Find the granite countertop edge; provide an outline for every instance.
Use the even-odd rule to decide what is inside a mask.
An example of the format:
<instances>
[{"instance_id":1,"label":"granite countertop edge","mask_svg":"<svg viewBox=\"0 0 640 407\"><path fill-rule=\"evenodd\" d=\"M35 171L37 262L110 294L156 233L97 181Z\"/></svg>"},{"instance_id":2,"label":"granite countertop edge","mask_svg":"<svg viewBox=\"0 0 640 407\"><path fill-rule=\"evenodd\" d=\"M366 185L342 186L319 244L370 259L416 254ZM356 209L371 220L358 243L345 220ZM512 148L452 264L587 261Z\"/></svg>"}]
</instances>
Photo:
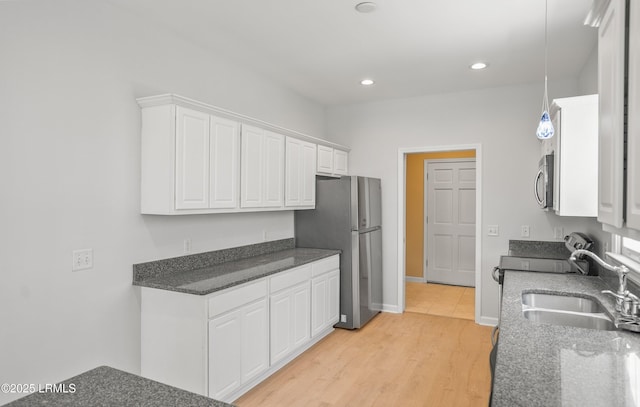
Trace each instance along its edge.
<instances>
[{"instance_id":1,"label":"granite countertop edge","mask_svg":"<svg viewBox=\"0 0 640 407\"><path fill-rule=\"evenodd\" d=\"M640 358L640 334L622 330L607 331L538 323L525 319L522 312L522 293L528 292L559 293L591 298L603 305L608 315L615 318L616 314L614 301L600 291L608 288L603 280L599 277L570 274L559 274L507 271L505 275L492 403L493 407L518 405L537 406L561 406L566 397L590 397L593 402L604 394L612 405L629 405L630 385L626 377L616 377L615 371L610 377L593 369L595 358L589 358L584 355L596 355L600 358L608 358L609 366L624 363L625 357Z\"/></svg>"},{"instance_id":2,"label":"granite countertop edge","mask_svg":"<svg viewBox=\"0 0 640 407\"><path fill-rule=\"evenodd\" d=\"M206 295L301 266L342 253L336 249L292 248L223 263L204 268L187 271L156 277L149 278L133 282L134 286L146 287L195 295ZM199 283L203 287L198 287Z\"/></svg>"}]
</instances>

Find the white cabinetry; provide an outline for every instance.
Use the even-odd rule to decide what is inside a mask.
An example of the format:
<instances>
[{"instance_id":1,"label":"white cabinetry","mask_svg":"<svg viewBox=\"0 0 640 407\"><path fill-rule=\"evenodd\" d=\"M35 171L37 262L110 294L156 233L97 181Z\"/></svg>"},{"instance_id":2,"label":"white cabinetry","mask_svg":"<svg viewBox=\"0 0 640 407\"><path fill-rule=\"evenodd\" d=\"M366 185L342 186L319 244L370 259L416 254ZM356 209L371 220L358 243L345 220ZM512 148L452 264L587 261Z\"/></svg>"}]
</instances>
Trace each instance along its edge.
<instances>
[{"instance_id":1,"label":"white cabinetry","mask_svg":"<svg viewBox=\"0 0 640 407\"><path fill-rule=\"evenodd\" d=\"M600 100L599 105L599 144L598 215L598 221L618 228L623 225L624 176L624 138L625 52L626 35L625 28L625 0L611 0L603 16L598 33L598 88Z\"/></svg>"},{"instance_id":2,"label":"white cabinetry","mask_svg":"<svg viewBox=\"0 0 640 407\"><path fill-rule=\"evenodd\" d=\"M290 137L286 137L286 145L285 152L286 156L285 171L285 205L288 207L306 207L311 208L315 207L315 183L316 161L316 145L311 143Z\"/></svg>"},{"instance_id":3,"label":"white cabinetry","mask_svg":"<svg viewBox=\"0 0 640 407\"><path fill-rule=\"evenodd\" d=\"M324 259L204 296L141 287L141 373L144 377L227 402L232 402L331 332L338 319L339 307L339 255Z\"/></svg>"},{"instance_id":4,"label":"white cabinetry","mask_svg":"<svg viewBox=\"0 0 640 407\"><path fill-rule=\"evenodd\" d=\"M603 14L599 28L598 55L598 67L600 100L599 121L599 193L598 220L603 224L606 231L640 239L640 65L640 7L636 3L623 0L611 0ZM626 41L629 41L628 60L625 56ZM628 15L628 32L624 25ZM628 76L628 85L625 89L625 76ZM625 135L625 112L627 120L627 126Z\"/></svg>"},{"instance_id":5,"label":"white cabinetry","mask_svg":"<svg viewBox=\"0 0 640 407\"><path fill-rule=\"evenodd\" d=\"M268 320L268 310L266 298L267 290L267 283L266 278L237 288L223 291L209 300L209 316L210 320L208 325L209 339L208 345L209 353L209 396L218 399L224 399L238 389L269 368L268 337L269 333Z\"/></svg>"},{"instance_id":6,"label":"white cabinetry","mask_svg":"<svg viewBox=\"0 0 640 407\"><path fill-rule=\"evenodd\" d=\"M551 107L551 115L556 132L554 137L548 141L552 141L554 157L553 207L557 215L568 216L595 217L598 212L598 169L596 164L598 160L598 94L558 99L554 100Z\"/></svg>"},{"instance_id":7,"label":"white cabinetry","mask_svg":"<svg viewBox=\"0 0 640 407\"><path fill-rule=\"evenodd\" d=\"M172 104L144 108L142 112L142 139L141 212L149 214L168 214L191 213L204 213L223 208L234 208L238 207L239 175L239 123L201 112Z\"/></svg>"},{"instance_id":8,"label":"white cabinetry","mask_svg":"<svg viewBox=\"0 0 640 407\"><path fill-rule=\"evenodd\" d=\"M339 258L336 256L317 262L312 265L311 294L312 301L311 310L311 336L314 337L321 333L332 326L339 321Z\"/></svg>"},{"instance_id":9,"label":"white cabinetry","mask_svg":"<svg viewBox=\"0 0 640 407\"><path fill-rule=\"evenodd\" d=\"M318 145L317 152L317 173L322 175L339 176L348 174L348 153L345 151L322 145Z\"/></svg>"},{"instance_id":10,"label":"white cabinetry","mask_svg":"<svg viewBox=\"0 0 640 407\"><path fill-rule=\"evenodd\" d=\"M241 176L241 183L242 187L241 198L241 207L246 208L282 207L284 198L284 136L270 131L255 127L242 125L241 158L242 167Z\"/></svg>"},{"instance_id":11,"label":"white cabinetry","mask_svg":"<svg viewBox=\"0 0 640 407\"><path fill-rule=\"evenodd\" d=\"M310 291L311 265L305 265L279 274L271 278L270 293L270 354L272 365L288 356L295 350L310 340Z\"/></svg>"},{"instance_id":12,"label":"white cabinetry","mask_svg":"<svg viewBox=\"0 0 640 407\"><path fill-rule=\"evenodd\" d=\"M627 145L627 202L626 217L627 227L640 232L640 6L637 1L630 5L629 16L629 51L628 74L628 122Z\"/></svg>"}]
</instances>

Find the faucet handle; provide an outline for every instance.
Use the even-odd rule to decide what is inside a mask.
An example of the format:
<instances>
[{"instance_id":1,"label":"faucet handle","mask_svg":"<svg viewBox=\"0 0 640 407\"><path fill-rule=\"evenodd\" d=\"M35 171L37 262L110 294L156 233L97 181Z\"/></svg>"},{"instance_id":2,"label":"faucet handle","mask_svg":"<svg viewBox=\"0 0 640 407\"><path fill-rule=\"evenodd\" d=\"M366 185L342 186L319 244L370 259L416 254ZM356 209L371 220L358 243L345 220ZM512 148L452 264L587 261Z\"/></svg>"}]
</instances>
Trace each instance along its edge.
<instances>
[{"instance_id":1,"label":"faucet handle","mask_svg":"<svg viewBox=\"0 0 640 407\"><path fill-rule=\"evenodd\" d=\"M640 299L635 295L626 290L623 294L613 292L610 290L604 290L600 293L606 294L610 294L616 298L616 310L621 313L622 317L637 317L639 314L640 303Z\"/></svg>"}]
</instances>

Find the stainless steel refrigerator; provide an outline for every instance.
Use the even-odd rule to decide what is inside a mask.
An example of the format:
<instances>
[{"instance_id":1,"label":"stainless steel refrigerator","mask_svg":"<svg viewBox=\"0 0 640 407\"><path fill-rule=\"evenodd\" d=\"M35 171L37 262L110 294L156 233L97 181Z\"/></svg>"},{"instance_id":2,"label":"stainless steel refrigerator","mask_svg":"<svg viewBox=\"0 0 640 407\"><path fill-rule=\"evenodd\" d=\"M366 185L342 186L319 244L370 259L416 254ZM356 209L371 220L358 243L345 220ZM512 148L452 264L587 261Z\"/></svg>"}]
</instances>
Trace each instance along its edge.
<instances>
[{"instance_id":1,"label":"stainless steel refrigerator","mask_svg":"<svg viewBox=\"0 0 640 407\"><path fill-rule=\"evenodd\" d=\"M312 210L295 211L295 236L296 246L303 247L338 249L342 251L340 258L340 321L335 327L351 329L360 328L382 309L382 249L381 226L381 179L352 176L344 176L340 178L316 177L316 208Z\"/></svg>"}]
</instances>

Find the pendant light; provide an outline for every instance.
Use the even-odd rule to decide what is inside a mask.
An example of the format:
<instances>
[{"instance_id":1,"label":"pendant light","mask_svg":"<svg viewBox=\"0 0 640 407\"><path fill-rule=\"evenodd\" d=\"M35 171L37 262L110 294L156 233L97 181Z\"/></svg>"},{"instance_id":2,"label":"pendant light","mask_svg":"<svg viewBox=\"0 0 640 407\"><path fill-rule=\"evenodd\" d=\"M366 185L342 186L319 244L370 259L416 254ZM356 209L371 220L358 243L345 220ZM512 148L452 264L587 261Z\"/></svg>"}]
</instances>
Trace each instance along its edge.
<instances>
[{"instance_id":1,"label":"pendant light","mask_svg":"<svg viewBox=\"0 0 640 407\"><path fill-rule=\"evenodd\" d=\"M537 138L543 140L553 137L554 133L554 128L549 115L548 90L547 91L548 85L547 73L548 67L548 43L547 32L548 10L548 0L545 0L545 67L544 88L544 92L542 106L542 112L539 124L536 133Z\"/></svg>"}]
</instances>

